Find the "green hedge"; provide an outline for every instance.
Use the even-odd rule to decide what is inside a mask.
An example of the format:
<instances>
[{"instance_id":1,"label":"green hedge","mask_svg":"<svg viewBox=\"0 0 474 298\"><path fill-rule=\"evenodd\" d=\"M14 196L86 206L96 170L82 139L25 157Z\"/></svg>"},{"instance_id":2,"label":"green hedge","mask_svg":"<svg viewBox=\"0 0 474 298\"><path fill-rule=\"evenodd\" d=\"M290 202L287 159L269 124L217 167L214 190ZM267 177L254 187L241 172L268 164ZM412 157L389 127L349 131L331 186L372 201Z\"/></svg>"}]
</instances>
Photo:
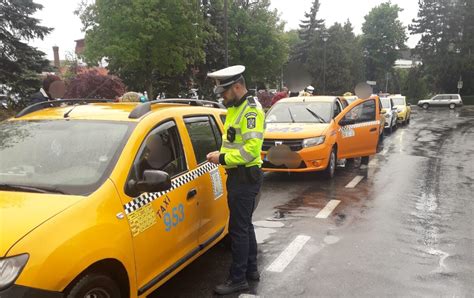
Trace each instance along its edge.
<instances>
[{"instance_id":1,"label":"green hedge","mask_svg":"<svg viewBox=\"0 0 474 298\"><path fill-rule=\"evenodd\" d=\"M463 104L466 105L474 105L474 95L469 95L471 96L461 96L463 101Z\"/></svg>"}]
</instances>

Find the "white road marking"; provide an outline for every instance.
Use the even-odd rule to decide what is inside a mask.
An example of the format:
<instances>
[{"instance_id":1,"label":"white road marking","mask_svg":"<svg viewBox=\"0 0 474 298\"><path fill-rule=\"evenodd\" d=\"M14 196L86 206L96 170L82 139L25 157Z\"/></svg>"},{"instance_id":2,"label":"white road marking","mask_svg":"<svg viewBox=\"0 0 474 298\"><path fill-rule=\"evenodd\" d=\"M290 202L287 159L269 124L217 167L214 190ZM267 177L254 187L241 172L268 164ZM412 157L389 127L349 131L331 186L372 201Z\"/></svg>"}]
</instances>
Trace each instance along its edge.
<instances>
[{"instance_id":1,"label":"white road marking","mask_svg":"<svg viewBox=\"0 0 474 298\"><path fill-rule=\"evenodd\" d=\"M306 243L311 237L304 235L298 235L288 246L274 261L267 269L267 271L276 272L282 272L291 262L296 256Z\"/></svg>"},{"instance_id":2,"label":"white road marking","mask_svg":"<svg viewBox=\"0 0 474 298\"><path fill-rule=\"evenodd\" d=\"M241 294L237 297L242 298L259 298L261 297L256 295L250 294Z\"/></svg>"},{"instance_id":3,"label":"white road marking","mask_svg":"<svg viewBox=\"0 0 474 298\"><path fill-rule=\"evenodd\" d=\"M363 180L364 176L356 176L352 181L345 186L345 188L355 188L359 182Z\"/></svg>"},{"instance_id":4,"label":"white road marking","mask_svg":"<svg viewBox=\"0 0 474 298\"><path fill-rule=\"evenodd\" d=\"M317 218L324 219L328 217L339 204L342 201L338 200L332 200L327 203L327 204L315 217Z\"/></svg>"}]
</instances>

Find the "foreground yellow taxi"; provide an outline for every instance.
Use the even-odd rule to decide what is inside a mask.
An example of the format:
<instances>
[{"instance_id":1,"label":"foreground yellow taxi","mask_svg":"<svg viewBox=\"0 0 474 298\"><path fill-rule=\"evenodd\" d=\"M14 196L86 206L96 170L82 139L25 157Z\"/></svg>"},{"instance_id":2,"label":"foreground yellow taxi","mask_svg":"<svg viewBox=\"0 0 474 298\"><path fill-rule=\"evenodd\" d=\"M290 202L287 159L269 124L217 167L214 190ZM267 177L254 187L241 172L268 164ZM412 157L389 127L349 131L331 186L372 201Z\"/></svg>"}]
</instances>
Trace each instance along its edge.
<instances>
[{"instance_id":1,"label":"foreground yellow taxi","mask_svg":"<svg viewBox=\"0 0 474 298\"><path fill-rule=\"evenodd\" d=\"M262 155L264 161L263 170L269 172L298 172L325 171L326 176L330 178L334 176L337 160L359 157L363 157L366 162L369 156L375 154L380 135L380 108L378 98L360 99L356 100L344 109L339 98L328 96L314 96L310 97L289 98L281 100L270 109L266 117L266 129Z\"/></svg>"},{"instance_id":2,"label":"foreground yellow taxi","mask_svg":"<svg viewBox=\"0 0 474 298\"><path fill-rule=\"evenodd\" d=\"M144 297L158 287L224 237L227 232L228 212L226 200L225 177L223 169L206 161L206 154L220 148L222 127L221 118L225 116L225 110L207 107L192 107L177 100L173 102L163 101L138 105L131 103L95 103L83 101L46 103L29 107L16 118L0 123L0 297Z\"/></svg>"}]
</instances>

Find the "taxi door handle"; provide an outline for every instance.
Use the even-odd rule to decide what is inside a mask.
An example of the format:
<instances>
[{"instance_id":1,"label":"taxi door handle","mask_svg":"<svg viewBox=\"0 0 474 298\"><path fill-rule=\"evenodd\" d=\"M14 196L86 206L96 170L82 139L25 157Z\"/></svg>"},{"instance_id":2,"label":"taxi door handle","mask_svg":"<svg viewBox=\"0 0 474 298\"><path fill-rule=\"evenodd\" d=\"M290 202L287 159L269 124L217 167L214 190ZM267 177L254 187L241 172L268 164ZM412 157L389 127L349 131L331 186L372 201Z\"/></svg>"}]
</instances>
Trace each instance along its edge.
<instances>
[{"instance_id":1,"label":"taxi door handle","mask_svg":"<svg viewBox=\"0 0 474 298\"><path fill-rule=\"evenodd\" d=\"M189 200L196 196L197 195L197 191L196 189L192 189L188 192L187 196L187 200Z\"/></svg>"},{"instance_id":2,"label":"taxi door handle","mask_svg":"<svg viewBox=\"0 0 474 298\"><path fill-rule=\"evenodd\" d=\"M370 132L374 132L378 129L376 128L372 128L371 127Z\"/></svg>"}]
</instances>

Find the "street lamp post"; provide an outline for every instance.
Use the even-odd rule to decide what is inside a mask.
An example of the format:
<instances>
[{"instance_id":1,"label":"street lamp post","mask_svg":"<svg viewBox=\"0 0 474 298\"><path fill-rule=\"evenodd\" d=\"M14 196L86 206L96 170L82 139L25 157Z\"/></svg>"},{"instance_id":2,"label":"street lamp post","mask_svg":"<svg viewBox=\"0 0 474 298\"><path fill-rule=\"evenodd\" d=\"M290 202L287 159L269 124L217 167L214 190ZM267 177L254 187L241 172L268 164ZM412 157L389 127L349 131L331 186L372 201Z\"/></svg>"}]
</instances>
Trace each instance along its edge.
<instances>
[{"instance_id":1,"label":"street lamp post","mask_svg":"<svg viewBox=\"0 0 474 298\"><path fill-rule=\"evenodd\" d=\"M323 32L322 39L324 43L324 49L323 66L323 95L327 94L326 93L326 43L328 39L328 34L325 32Z\"/></svg>"}]
</instances>

